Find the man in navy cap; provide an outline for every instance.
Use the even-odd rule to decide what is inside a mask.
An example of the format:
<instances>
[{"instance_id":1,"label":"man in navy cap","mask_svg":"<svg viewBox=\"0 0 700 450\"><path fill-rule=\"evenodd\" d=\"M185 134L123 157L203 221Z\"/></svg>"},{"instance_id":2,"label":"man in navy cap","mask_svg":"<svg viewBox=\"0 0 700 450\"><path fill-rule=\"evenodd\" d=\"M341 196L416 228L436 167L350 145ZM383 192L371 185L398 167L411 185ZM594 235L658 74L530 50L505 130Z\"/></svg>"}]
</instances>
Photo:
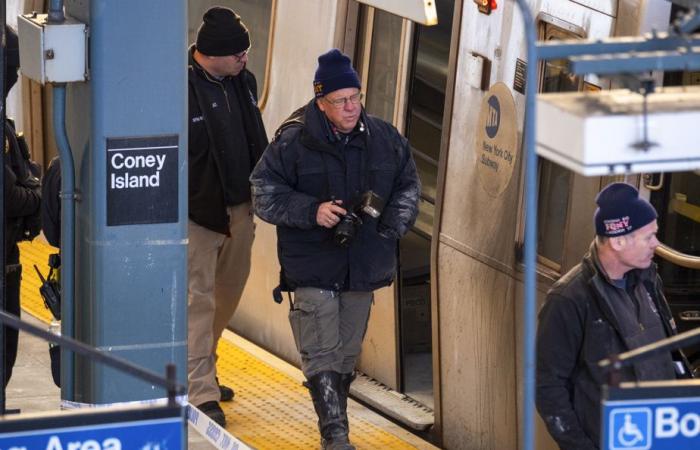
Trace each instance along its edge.
<instances>
[{"instance_id":1,"label":"man in navy cap","mask_svg":"<svg viewBox=\"0 0 700 450\"><path fill-rule=\"evenodd\" d=\"M255 78L246 68L251 43L248 31L238 15L229 8L213 7L205 12L196 40L189 53L189 234L188 257L188 373L189 401L223 427L227 423L219 402L233 399L233 390L217 383L215 353L219 337L234 313L249 275L254 226L248 177L268 142L257 101L257 86Z\"/></svg>"},{"instance_id":2,"label":"man in navy cap","mask_svg":"<svg viewBox=\"0 0 700 450\"><path fill-rule=\"evenodd\" d=\"M348 438L347 399L355 365L366 329L374 290L390 284L395 276L397 242L412 226L417 216L420 185L407 140L391 125L364 112L360 81L347 56L334 49L319 57L314 80L314 99L295 112L280 127L251 176L255 212L260 218L277 226L278 254L282 270L281 289L295 292L289 318L297 348L301 356L302 367L317 415L323 449L353 449Z\"/></svg>"},{"instance_id":3,"label":"man in navy cap","mask_svg":"<svg viewBox=\"0 0 700 450\"><path fill-rule=\"evenodd\" d=\"M676 334L676 327L662 291L662 286L652 259L659 242L657 238L657 213L651 204L639 196L637 189L626 183L612 183L602 190L595 199L598 206L594 217L596 237L583 261L561 278L550 290L540 315L537 342L537 408L551 435L563 450L590 450L600 448L600 386L606 381L605 374L597 365L598 361L611 355L631 350ZM638 362L622 370L622 381L643 381L673 379L688 373L683 355L664 352Z\"/></svg>"}]
</instances>

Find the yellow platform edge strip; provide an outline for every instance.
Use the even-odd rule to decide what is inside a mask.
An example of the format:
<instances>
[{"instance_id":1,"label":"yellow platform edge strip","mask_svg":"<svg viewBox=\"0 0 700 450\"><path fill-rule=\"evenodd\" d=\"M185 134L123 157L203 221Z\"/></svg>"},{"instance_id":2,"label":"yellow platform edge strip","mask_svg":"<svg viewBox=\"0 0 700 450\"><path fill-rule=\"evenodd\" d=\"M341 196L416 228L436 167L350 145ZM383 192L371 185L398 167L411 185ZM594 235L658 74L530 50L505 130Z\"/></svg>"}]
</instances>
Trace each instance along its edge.
<instances>
[{"instance_id":1,"label":"yellow platform edge strip","mask_svg":"<svg viewBox=\"0 0 700 450\"><path fill-rule=\"evenodd\" d=\"M319 436L316 424L317 419L307 390L300 383L225 339L221 339L218 348L217 370L220 382L233 387L236 393L234 401L221 403L228 422L226 429L238 438L260 450L271 449L302 449L319 448ZM45 277L48 272L48 254L58 251L39 239L30 242L20 243L20 261L23 267L21 294L21 305L23 310L48 324L52 317L39 293L40 281L33 266L37 266ZM383 449L415 449L412 445L355 415L349 410L351 440L358 450Z\"/></svg>"}]
</instances>

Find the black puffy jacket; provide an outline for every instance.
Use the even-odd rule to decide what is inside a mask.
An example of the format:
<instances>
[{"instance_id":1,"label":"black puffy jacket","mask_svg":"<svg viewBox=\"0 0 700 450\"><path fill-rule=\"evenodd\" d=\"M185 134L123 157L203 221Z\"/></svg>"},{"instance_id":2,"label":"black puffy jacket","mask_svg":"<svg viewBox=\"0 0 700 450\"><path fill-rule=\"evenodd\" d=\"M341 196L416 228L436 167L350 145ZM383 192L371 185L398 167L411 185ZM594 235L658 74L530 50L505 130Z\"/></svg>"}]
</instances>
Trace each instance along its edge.
<instances>
[{"instance_id":1,"label":"black puffy jacket","mask_svg":"<svg viewBox=\"0 0 700 450\"><path fill-rule=\"evenodd\" d=\"M408 142L392 125L363 113L356 129L348 135L334 133L323 114L312 100L283 124L251 175L253 202L256 214L262 219L277 226L278 254L284 277L290 288L311 287L342 291L371 291L390 284L395 276L397 242L412 226L417 216L420 184ZM353 242L346 249L334 243L334 230L319 226L315 220L319 204L333 199L342 200L344 209L351 208L359 196L370 189L386 200L383 212L378 219L365 218Z\"/></svg>"},{"instance_id":2,"label":"black puffy jacket","mask_svg":"<svg viewBox=\"0 0 700 450\"><path fill-rule=\"evenodd\" d=\"M599 448L600 437L601 387L606 381L606 374L598 365L599 361L612 355L632 350L634 337L624 335L612 301L621 301L615 289L600 266L596 247L593 243L589 252L580 263L554 284L540 313L537 340L537 408L552 436L563 450L591 450ZM633 286L642 285L659 316L666 336L676 335L677 331L670 309L662 292L662 286L654 265L644 270L633 270L627 273ZM623 369L620 381L641 381L661 379L667 374L676 375L669 354L661 354ZM678 360L683 361L682 355L678 355Z\"/></svg>"}]
</instances>

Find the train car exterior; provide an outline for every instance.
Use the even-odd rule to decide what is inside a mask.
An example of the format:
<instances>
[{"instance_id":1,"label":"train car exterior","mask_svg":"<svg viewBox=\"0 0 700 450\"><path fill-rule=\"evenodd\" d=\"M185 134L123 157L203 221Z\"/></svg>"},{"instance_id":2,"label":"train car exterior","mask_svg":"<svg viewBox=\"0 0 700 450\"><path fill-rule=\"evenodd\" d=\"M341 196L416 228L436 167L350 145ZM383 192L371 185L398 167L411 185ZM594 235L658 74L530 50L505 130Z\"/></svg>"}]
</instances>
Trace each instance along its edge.
<instances>
[{"instance_id":1,"label":"train car exterior","mask_svg":"<svg viewBox=\"0 0 700 450\"><path fill-rule=\"evenodd\" d=\"M362 372L434 409L433 439L443 447L453 449L518 449L521 418L521 308L523 283L521 255L524 216L521 141L524 111L523 80L526 59L523 26L514 1L500 0L492 11L474 0L437 0L438 25L427 27L355 0L189 0L189 39L192 43L202 12L215 3L231 7L239 13L252 32L251 68L258 78L260 103L269 134L294 110L311 99L316 57L334 46L352 55L362 79L366 110L394 123L410 140L424 185L420 219L399 249L400 267L396 283L377 292L359 366ZM538 287L541 301L551 283L581 260L594 234L592 219L595 193L613 177L584 178L546 161L540 161ZM639 34L668 26L672 5L664 0L529 0L542 40L599 38ZM677 313L682 317L700 286L697 265L700 192L699 173L687 173L670 176L627 177L627 181L639 185L660 211L661 237L685 256L662 263L661 273L670 278L678 298ZM279 280L274 226L257 221L251 276L230 327L240 334L288 361L299 363L287 317L288 306L272 302L271 292ZM595 77L577 78L568 73L565 61L556 61L541 65L537 83L541 91L607 89L611 83ZM22 93L23 127L32 129L33 148L43 148L46 162L55 151L42 141L41 90L25 80ZM539 423L537 449L557 448ZM17 12L43 8L39 0L12 2ZM493 106L488 99L498 98L498 125L493 132ZM676 81L693 83L692 74Z\"/></svg>"}]
</instances>

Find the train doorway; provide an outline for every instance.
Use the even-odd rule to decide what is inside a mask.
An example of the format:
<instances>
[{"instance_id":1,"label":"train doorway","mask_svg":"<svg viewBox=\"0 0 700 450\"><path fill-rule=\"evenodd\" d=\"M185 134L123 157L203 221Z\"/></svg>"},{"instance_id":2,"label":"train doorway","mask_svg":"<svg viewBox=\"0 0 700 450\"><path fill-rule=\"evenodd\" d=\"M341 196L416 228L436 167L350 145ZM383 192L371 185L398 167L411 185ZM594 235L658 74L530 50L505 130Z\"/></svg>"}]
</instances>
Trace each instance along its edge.
<instances>
[{"instance_id":1,"label":"train doorway","mask_svg":"<svg viewBox=\"0 0 700 450\"><path fill-rule=\"evenodd\" d=\"M433 235L433 222L444 110L453 16L455 12L454 1L442 1L436 4L439 24L429 27L416 24L384 11L365 6L360 7L357 45L355 49L355 60L366 90L366 108L368 112L392 123L408 138L422 183L419 216L415 225L401 241L399 247L399 271L396 284L397 352L397 386L399 390L426 406L434 408L433 391L430 251Z\"/></svg>"},{"instance_id":2,"label":"train doorway","mask_svg":"<svg viewBox=\"0 0 700 450\"><path fill-rule=\"evenodd\" d=\"M409 140L422 184L422 191L419 216L414 227L399 244L399 275L398 296L400 332L401 376L404 393L433 408L432 335L430 269L430 252L433 229L438 166L440 155L443 118L453 17L454 13L454 1L442 1L437 3L438 25L429 27L416 25L413 36L413 48L410 67L405 128L404 134Z\"/></svg>"},{"instance_id":3,"label":"train doorway","mask_svg":"<svg viewBox=\"0 0 700 450\"><path fill-rule=\"evenodd\" d=\"M685 332L700 326L700 248L700 170L688 172L645 174L641 183L642 190L648 192L650 200L658 212L659 230L657 236L662 245L657 251L656 263L664 286L664 293L669 303L679 332ZM700 72L666 72L663 81L664 86L700 86ZM700 369L700 344L685 348L685 353L697 374ZM671 11L671 19L680 14L688 11L674 4Z\"/></svg>"},{"instance_id":4,"label":"train doorway","mask_svg":"<svg viewBox=\"0 0 700 450\"><path fill-rule=\"evenodd\" d=\"M659 213L659 230L658 237L662 245L661 251L657 251L657 261L660 275L664 285L664 291L673 313L680 333L700 326L700 260L700 171L690 172L668 173L645 177L644 187L650 191L650 200ZM684 349L693 366L700 367L700 344Z\"/></svg>"}]
</instances>

